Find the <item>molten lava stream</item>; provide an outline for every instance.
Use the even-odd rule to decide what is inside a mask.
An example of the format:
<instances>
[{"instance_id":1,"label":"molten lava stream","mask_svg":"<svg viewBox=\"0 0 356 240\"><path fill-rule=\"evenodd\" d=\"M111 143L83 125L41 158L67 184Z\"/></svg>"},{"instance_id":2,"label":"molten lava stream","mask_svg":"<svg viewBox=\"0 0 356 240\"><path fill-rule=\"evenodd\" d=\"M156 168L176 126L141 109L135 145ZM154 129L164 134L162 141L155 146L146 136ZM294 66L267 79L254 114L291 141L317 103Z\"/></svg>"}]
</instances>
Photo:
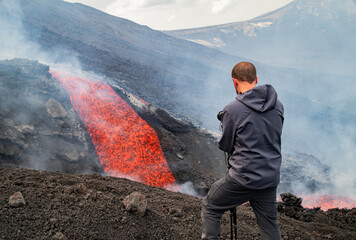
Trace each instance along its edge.
<instances>
[{"instance_id":1,"label":"molten lava stream","mask_svg":"<svg viewBox=\"0 0 356 240\"><path fill-rule=\"evenodd\" d=\"M109 176L123 177L144 183L148 185L166 188L175 191L179 190L174 178L168 166L161 148L156 132L141 118L137 115L134 111L124 100L119 97L107 83L95 80L90 80L69 75L51 70L52 76L60 82L70 95L71 102L85 126L90 135L104 170Z\"/></svg>"},{"instance_id":2,"label":"molten lava stream","mask_svg":"<svg viewBox=\"0 0 356 240\"><path fill-rule=\"evenodd\" d=\"M335 195L319 195L311 194L309 195L300 195L303 199L302 205L306 208L320 207L323 210L327 210L333 208L346 208L351 209L356 207L356 202L350 199L341 196Z\"/></svg>"}]
</instances>

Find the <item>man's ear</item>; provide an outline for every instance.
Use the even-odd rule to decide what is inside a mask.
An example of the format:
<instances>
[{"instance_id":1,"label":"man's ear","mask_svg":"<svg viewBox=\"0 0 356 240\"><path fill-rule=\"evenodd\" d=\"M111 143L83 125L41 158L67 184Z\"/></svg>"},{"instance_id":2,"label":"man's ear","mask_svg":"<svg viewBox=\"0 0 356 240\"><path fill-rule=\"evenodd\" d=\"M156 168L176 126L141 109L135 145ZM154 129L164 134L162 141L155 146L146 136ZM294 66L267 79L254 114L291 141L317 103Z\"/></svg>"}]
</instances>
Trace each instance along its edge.
<instances>
[{"instance_id":1,"label":"man's ear","mask_svg":"<svg viewBox=\"0 0 356 240\"><path fill-rule=\"evenodd\" d=\"M258 82L258 77L256 75L256 86Z\"/></svg>"},{"instance_id":2,"label":"man's ear","mask_svg":"<svg viewBox=\"0 0 356 240\"><path fill-rule=\"evenodd\" d=\"M233 78L234 85L236 88L238 84L237 79Z\"/></svg>"}]
</instances>

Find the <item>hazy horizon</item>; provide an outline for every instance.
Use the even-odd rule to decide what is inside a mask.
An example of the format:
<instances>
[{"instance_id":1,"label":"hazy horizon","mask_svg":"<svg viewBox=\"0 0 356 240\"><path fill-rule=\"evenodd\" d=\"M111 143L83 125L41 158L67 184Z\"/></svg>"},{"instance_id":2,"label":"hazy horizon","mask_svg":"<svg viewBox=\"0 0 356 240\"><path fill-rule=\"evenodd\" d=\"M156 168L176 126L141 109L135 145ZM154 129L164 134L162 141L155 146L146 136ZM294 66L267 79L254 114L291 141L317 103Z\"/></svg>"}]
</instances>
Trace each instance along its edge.
<instances>
[{"instance_id":1,"label":"hazy horizon","mask_svg":"<svg viewBox=\"0 0 356 240\"><path fill-rule=\"evenodd\" d=\"M217 25L234 22L249 20L253 18L272 11L282 7L294 0L252 0L248 1L216 0L209 0L205 1L197 0L190 1L186 0L177 0L173 1L161 0L137 0L133 1L127 0L120 0L122 1L112 0L97 1L91 0L66 0L64 1L75 3L81 3L105 12L112 15L130 20L142 25L146 25L151 28L157 30L173 30L194 28Z\"/></svg>"}]
</instances>

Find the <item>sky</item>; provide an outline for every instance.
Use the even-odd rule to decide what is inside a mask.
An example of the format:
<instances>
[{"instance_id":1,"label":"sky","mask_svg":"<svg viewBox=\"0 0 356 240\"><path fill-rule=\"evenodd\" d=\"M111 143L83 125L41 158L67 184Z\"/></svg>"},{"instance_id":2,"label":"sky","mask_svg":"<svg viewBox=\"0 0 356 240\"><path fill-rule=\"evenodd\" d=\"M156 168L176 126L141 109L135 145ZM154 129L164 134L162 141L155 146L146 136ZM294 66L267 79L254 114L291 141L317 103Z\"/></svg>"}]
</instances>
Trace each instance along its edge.
<instances>
[{"instance_id":1,"label":"sky","mask_svg":"<svg viewBox=\"0 0 356 240\"><path fill-rule=\"evenodd\" d=\"M151 28L157 30L170 30L191 28L208 26L240 21L248 20L281 7L293 1L294 0L67 0L67 2L78 2L98 9L112 15L128 19L142 25L146 25Z\"/></svg>"}]
</instances>

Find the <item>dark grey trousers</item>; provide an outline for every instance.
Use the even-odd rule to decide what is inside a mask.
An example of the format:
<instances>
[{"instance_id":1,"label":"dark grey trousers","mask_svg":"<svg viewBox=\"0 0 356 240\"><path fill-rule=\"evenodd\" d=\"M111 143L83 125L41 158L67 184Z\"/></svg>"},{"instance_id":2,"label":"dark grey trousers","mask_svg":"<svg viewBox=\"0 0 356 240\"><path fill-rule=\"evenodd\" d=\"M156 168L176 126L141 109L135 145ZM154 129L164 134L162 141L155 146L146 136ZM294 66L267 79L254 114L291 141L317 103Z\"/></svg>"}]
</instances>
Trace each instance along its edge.
<instances>
[{"instance_id":1,"label":"dark grey trousers","mask_svg":"<svg viewBox=\"0 0 356 240\"><path fill-rule=\"evenodd\" d=\"M216 240L219 239L221 228L221 218L224 212L230 209L238 206L248 201L250 202L256 217L262 239L269 240L280 240L281 238L279 226L277 222L276 188L271 188L260 190L253 190L245 188L241 185L228 174L227 174L212 185L207 195L202 202L202 211L201 213L203 229L202 235L202 239L212 239Z\"/></svg>"}]
</instances>

